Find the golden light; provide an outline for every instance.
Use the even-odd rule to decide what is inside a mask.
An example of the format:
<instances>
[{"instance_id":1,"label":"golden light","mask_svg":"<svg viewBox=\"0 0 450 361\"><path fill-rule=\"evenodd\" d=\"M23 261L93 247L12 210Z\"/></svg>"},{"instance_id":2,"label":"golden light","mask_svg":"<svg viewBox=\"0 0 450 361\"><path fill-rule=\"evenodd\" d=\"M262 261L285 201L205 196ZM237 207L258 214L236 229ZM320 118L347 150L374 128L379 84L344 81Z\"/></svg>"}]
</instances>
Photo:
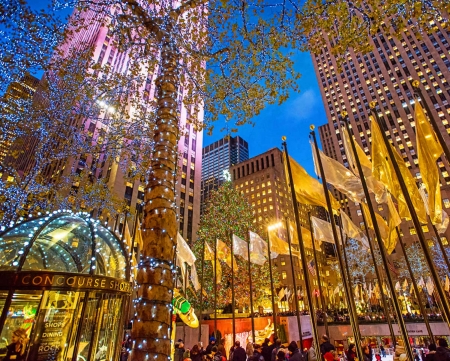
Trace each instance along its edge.
<instances>
[{"instance_id":1,"label":"golden light","mask_svg":"<svg viewBox=\"0 0 450 361\"><path fill-rule=\"evenodd\" d=\"M269 226L267 227L269 231L271 231L279 228L282 227L282 222L279 222L271 225L267 225Z\"/></svg>"}]
</instances>

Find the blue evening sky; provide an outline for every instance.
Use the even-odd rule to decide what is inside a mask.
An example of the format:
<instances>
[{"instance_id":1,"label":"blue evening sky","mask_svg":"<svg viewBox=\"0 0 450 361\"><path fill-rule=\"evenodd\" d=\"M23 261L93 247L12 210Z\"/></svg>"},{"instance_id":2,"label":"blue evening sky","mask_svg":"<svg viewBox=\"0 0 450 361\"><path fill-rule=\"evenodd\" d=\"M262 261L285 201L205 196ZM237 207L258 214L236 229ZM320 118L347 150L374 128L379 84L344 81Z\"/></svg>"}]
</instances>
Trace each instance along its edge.
<instances>
[{"instance_id":1,"label":"blue evening sky","mask_svg":"<svg viewBox=\"0 0 450 361\"><path fill-rule=\"evenodd\" d=\"M240 127L238 132L231 135L239 135L249 143L250 157L260 154L274 147L281 147L281 137L286 136L290 155L296 159L311 175L315 176L309 141L309 128L312 123L316 126L316 134L318 138L317 126L327 123L324 107L310 54L298 52L295 58L295 67L302 75L299 81L300 93L292 93L290 98L285 103L268 107L252 120L256 123L253 127L245 125ZM224 123L217 122L212 136L208 136L205 131L203 145L206 146L223 137L226 133L219 131L224 127ZM37 8L43 8L49 5L52 0L28 0L28 2ZM62 17L67 15L71 12L67 10L61 13Z\"/></svg>"}]
</instances>

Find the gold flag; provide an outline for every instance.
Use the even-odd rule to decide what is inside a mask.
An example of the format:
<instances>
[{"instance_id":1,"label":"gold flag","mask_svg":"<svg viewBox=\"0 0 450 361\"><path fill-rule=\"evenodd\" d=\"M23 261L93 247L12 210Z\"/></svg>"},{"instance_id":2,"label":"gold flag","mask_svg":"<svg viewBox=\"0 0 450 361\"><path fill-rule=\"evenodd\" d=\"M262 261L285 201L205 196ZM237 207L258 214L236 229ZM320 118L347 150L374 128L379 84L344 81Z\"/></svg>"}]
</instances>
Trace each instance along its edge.
<instances>
[{"instance_id":1,"label":"gold flag","mask_svg":"<svg viewBox=\"0 0 450 361\"><path fill-rule=\"evenodd\" d=\"M445 283L444 288L445 291L448 292L450 291L450 282L448 276L446 275Z\"/></svg>"},{"instance_id":2,"label":"gold flag","mask_svg":"<svg viewBox=\"0 0 450 361\"><path fill-rule=\"evenodd\" d=\"M390 254L393 252L397 243L397 234L395 231L395 227L393 223L388 225L382 216L375 212L376 221L379 229L381 237L386 249L387 253ZM369 211L367 204L361 203L362 207L365 217L368 228L375 229ZM394 222L394 217L389 219Z\"/></svg>"},{"instance_id":3,"label":"gold flag","mask_svg":"<svg viewBox=\"0 0 450 361\"><path fill-rule=\"evenodd\" d=\"M415 105L415 116L414 116L416 128L416 140L418 159L422 180L428 192L428 205L430 218L433 224L438 224L442 222L442 206L440 186L439 175L439 171L436 162L443 152L443 150L437 138L435 133L425 115L419 101L416 100Z\"/></svg>"},{"instance_id":4,"label":"gold flag","mask_svg":"<svg viewBox=\"0 0 450 361\"><path fill-rule=\"evenodd\" d=\"M363 150L355 140L354 143L358 157L368 188L370 192L374 193L377 203L385 203L386 199L387 192L384 184L375 179L372 173L372 164L368 157ZM359 177L356 163L356 159L353 152L350 141L349 136L345 127L341 127L342 140L349 165L350 170L352 170L355 175Z\"/></svg>"},{"instance_id":5,"label":"gold flag","mask_svg":"<svg viewBox=\"0 0 450 361\"><path fill-rule=\"evenodd\" d=\"M426 211L414 178L412 176L402 157L398 153L395 148L391 145L395 160L391 160L388 153L387 147L385 146L381 130L376 122L371 115L372 149L372 158L373 156L372 168L373 174L375 178L385 184L388 189L397 200L399 207L399 213L402 218L410 219L410 215L406 203L404 196L401 190L400 184L393 168L392 161L396 162L400 170L401 176L404 181L416 213L421 223L427 223Z\"/></svg>"},{"instance_id":6,"label":"gold flag","mask_svg":"<svg viewBox=\"0 0 450 361\"><path fill-rule=\"evenodd\" d=\"M272 253L279 255L289 255L289 248L288 243L281 239L276 235L274 231L273 230L270 234L271 252ZM271 258L275 258L276 256L271 255Z\"/></svg>"},{"instance_id":7,"label":"gold flag","mask_svg":"<svg viewBox=\"0 0 450 361\"><path fill-rule=\"evenodd\" d=\"M311 218L311 223L313 228L314 236L315 241L322 242L322 241L331 243L335 243L334 237L333 236L332 227L330 223L326 221L313 216Z\"/></svg>"},{"instance_id":8,"label":"gold flag","mask_svg":"<svg viewBox=\"0 0 450 361\"><path fill-rule=\"evenodd\" d=\"M320 150L319 153L327 183L332 184L334 188L347 195L350 200L360 203L365 197L362 185L361 180L357 177L347 168L337 161L327 156ZM321 176L315 153L314 145L311 143L313 159L315 166L315 171L318 176Z\"/></svg>"},{"instance_id":9,"label":"gold flag","mask_svg":"<svg viewBox=\"0 0 450 361\"><path fill-rule=\"evenodd\" d=\"M359 228L354 224L350 218L345 212L341 211L341 213L342 227L345 234L350 238L352 238L358 240L366 249L370 249L370 246L367 238L363 233L360 228Z\"/></svg>"},{"instance_id":10,"label":"gold flag","mask_svg":"<svg viewBox=\"0 0 450 361\"><path fill-rule=\"evenodd\" d=\"M220 261L214 262L214 253L208 243L205 240L205 247L204 260L207 261L211 261L212 263L213 272L216 276L216 280L219 282L221 280L222 276L222 270L221 266ZM214 269L215 263L217 264L217 270Z\"/></svg>"},{"instance_id":11,"label":"gold flag","mask_svg":"<svg viewBox=\"0 0 450 361\"><path fill-rule=\"evenodd\" d=\"M307 229L303 227L299 227L301 228L302 237L302 241L304 245L308 248L312 248L312 239L310 230ZM290 231L291 243L297 245L299 245L299 240L298 238L296 224L293 222L289 222Z\"/></svg>"},{"instance_id":12,"label":"gold flag","mask_svg":"<svg viewBox=\"0 0 450 361\"><path fill-rule=\"evenodd\" d=\"M294 186L298 202L306 204L318 205L327 208L327 206L322 184L316 179L310 176L293 158L289 157L291 167ZM338 210L340 206L339 202L332 196L331 192L329 192L330 197L333 210ZM288 183L289 184L288 172L285 171Z\"/></svg>"},{"instance_id":13,"label":"gold flag","mask_svg":"<svg viewBox=\"0 0 450 361\"><path fill-rule=\"evenodd\" d=\"M231 252L227 245L222 241L218 239L217 240L217 259L222 261L226 263L230 268L232 267L232 263L231 262L233 261L233 266L235 271L236 270L237 272L238 267L236 261L233 256L233 260L231 258Z\"/></svg>"}]
</instances>

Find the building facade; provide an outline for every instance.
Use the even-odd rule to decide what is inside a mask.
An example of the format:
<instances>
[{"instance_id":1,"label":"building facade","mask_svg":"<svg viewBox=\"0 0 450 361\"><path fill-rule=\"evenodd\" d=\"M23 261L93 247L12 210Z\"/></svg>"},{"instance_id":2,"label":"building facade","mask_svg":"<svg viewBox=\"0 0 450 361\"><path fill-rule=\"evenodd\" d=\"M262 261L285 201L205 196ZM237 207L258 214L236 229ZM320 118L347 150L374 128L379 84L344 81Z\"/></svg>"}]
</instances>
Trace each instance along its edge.
<instances>
[{"instance_id":1,"label":"building facade","mask_svg":"<svg viewBox=\"0 0 450 361\"><path fill-rule=\"evenodd\" d=\"M450 31L445 29L445 20L434 22L434 32L430 34L420 33L410 21L406 30L397 38L390 36L387 31L388 24L383 24L382 29L370 39L374 50L367 54L357 54L351 51L345 55L342 65L338 64L338 59L332 55L329 46L323 48L321 54L313 54L312 57L327 116L328 123L318 128L324 153L349 167L340 134L341 113L346 110L355 139L369 157L371 149L370 114L369 102L377 102L377 109L388 138L402 156L418 184L422 181L418 164L414 127L414 94L411 82L416 79L420 81L423 95L423 99L429 106L443 136L450 144L450 83ZM449 164L442 155L438 161L444 210L450 213L450 187ZM361 209L344 195L335 190L335 196L341 203L342 208L350 215L355 224L363 225ZM401 229L404 239L409 244L417 240L412 222L402 222ZM430 224L423 227L426 238L430 241L435 237ZM385 218L389 216L386 204L378 204L378 212ZM450 234L448 230L441 238L445 245Z\"/></svg>"},{"instance_id":2,"label":"building facade","mask_svg":"<svg viewBox=\"0 0 450 361\"><path fill-rule=\"evenodd\" d=\"M225 176L224 171L228 171L230 167L241 162L248 160L249 154L249 147L247 142L240 136L232 137L227 135L223 138L207 146L202 149L202 165L201 188L201 213L203 214L210 192L219 188L219 187L225 180Z\"/></svg>"},{"instance_id":3,"label":"building facade","mask_svg":"<svg viewBox=\"0 0 450 361\"><path fill-rule=\"evenodd\" d=\"M295 232L295 222L291 196L286 180L285 166L283 159L283 152L277 148L272 148L266 152L251 158L244 162L235 165L230 168L233 185L246 198L253 209L255 225L263 239L268 239L268 225L280 223L277 234L282 240L287 241L287 234L286 217L291 222L291 226ZM299 258L294 256L294 275L293 274L289 255L280 255L272 261L279 273L279 279L283 287L287 287L293 292L293 278L294 276L299 291L305 292L303 273L309 270L302 270ZM309 231L309 213L323 219L325 215L323 208L299 203L299 215L301 226ZM318 254L322 286L326 288L331 281L330 271L326 265L326 253L323 248ZM293 310L294 305L285 302L280 302L279 307ZM313 257L312 248L307 248L306 252L309 262ZM316 277L311 277L313 283L312 287L319 288Z\"/></svg>"},{"instance_id":4,"label":"building facade","mask_svg":"<svg viewBox=\"0 0 450 361\"><path fill-rule=\"evenodd\" d=\"M20 102L23 100L25 101L30 99L35 93L39 83L39 79L29 74L25 74L21 80L8 85L7 89L1 101L1 105L3 109L2 112L7 113L13 113L19 111L21 106ZM4 122L2 122L2 127L0 137L0 165L6 157L13 142L15 137L8 126L8 119Z\"/></svg>"}]
</instances>

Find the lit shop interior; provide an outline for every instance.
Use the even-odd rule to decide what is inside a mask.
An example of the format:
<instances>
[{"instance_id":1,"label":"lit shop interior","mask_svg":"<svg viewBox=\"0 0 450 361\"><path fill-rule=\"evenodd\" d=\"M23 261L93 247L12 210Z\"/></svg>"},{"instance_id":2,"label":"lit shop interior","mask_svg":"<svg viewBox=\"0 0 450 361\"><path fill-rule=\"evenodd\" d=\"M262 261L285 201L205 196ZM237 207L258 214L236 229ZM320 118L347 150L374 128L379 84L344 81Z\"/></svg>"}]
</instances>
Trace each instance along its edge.
<instances>
[{"instance_id":1,"label":"lit shop interior","mask_svg":"<svg viewBox=\"0 0 450 361\"><path fill-rule=\"evenodd\" d=\"M100 361L117 359L123 335L124 315L122 310L126 308L131 291L129 262L125 243L87 214L60 211L40 217L26 220L0 233L0 361L4 358L7 352L7 346L11 344L13 333L19 329L25 330L27 337L25 353L26 360L41 361L84 361L91 360Z\"/></svg>"}]
</instances>

